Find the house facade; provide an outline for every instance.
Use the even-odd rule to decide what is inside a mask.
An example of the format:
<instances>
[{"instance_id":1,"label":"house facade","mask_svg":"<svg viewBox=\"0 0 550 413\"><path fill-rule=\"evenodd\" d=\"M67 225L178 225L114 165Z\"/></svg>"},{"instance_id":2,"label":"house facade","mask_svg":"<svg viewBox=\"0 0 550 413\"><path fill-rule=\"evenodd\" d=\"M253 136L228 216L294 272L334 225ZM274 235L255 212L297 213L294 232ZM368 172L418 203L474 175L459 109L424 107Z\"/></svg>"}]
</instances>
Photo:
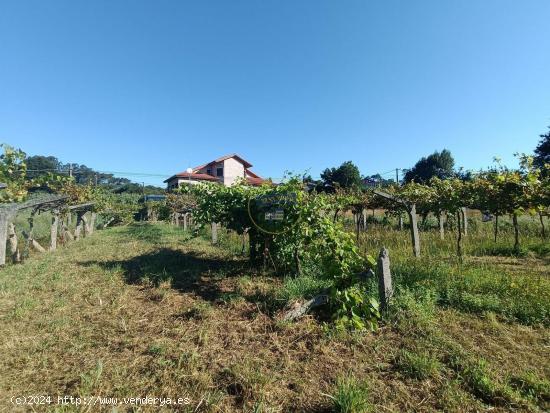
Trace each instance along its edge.
<instances>
[{"instance_id":1,"label":"house facade","mask_svg":"<svg viewBox=\"0 0 550 413\"><path fill-rule=\"evenodd\" d=\"M233 185L239 180L244 180L251 185L260 185L266 181L249 169L253 166L237 154L231 154L219 158L208 163L192 168L191 172L184 171L174 175L164 181L167 185L167 189L174 189L183 184L195 184L203 182L217 182L227 186Z\"/></svg>"}]
</instances>

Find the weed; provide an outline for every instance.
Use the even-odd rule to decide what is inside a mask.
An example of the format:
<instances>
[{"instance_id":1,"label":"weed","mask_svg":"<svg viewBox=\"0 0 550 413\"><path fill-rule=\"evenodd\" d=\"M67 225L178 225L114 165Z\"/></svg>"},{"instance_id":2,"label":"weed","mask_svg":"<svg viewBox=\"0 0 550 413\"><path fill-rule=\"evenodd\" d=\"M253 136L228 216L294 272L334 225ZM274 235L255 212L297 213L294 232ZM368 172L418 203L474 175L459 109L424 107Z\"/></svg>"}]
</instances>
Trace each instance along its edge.
<instances>
[{"instance_id":1,"label":"weed","mask_svg":"<svg viewBox=\"0 0 550 413\"><path fill-rule=\"evenodd\" d=\"M333 406L334 413L362 413L371 411L372 406L368 398L369 391L366 383L358 381L350 374L338 378L334 393L328 397L332 398Z\"/></svg>"},{"instance_id":2,"label":"weed","mask_svg":"<svg viewBox=\"0 0 550 413\"><path fill-rule=\"evenodd\" d=\"M304 275L303 276L293 277L286 277L284 280L283 286L278 294L278 298L286 302L298 299L307 299L311 298L317 294L322 290L331 286L331 281L326 279Z\"/></svg>"},{"instance_id":3,"label":"weed","mask_svg":"<svg viewBox=\"0 0 550 413\"><path fill-rule=\"evenodd\" d=\"M475 396L488 403L496 405L500 405L518 402L518 398L511 388L505 384L500 383L493 379L493 375L489 370L488 363L484 358L476 359L467 356L463 354L453 354L450 359L450 365L459 375L459 376L470 389Z\"/></svg>"},{"instance_id":4,"label":"weed","mask_svg":"<svg viewBox=\"0 0 550 413\"><path fill-rule=\"evenodd\" d=\"M541 401L550 402L550 381L547 379L541 379L531 370L520 375L514 376L510 378L510 385L518 390L522 394L528 397Z\"/></svg>"},{"instance_id":5,"label":"weed","mask_svg":"<svg viewBox=\"0 0 550 413\"><path fill-rule=\"evenodd\" d=\"M405 350L401 350L397 359L397 367L406 376L420 380L423 380L437 376L441 367L439 361L431 356L426 352L419 353Z\"/></svg>"}]
</instances>

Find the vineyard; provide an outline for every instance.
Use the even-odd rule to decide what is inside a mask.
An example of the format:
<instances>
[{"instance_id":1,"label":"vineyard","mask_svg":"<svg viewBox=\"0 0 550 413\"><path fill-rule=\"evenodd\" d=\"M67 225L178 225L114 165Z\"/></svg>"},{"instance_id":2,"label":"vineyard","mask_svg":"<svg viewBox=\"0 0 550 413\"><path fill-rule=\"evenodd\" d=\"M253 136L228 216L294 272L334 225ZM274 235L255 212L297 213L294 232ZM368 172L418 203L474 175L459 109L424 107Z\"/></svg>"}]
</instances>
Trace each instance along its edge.
<instances>
[{"instance_id":1,"label":"vineyard","mask_svg":"<svg viewBox=\"0 0 550 413\"><path fill-rule=\"evenodd\" d=\"M328 412L401 411L544 411L550 408L550 277L550 248L548 224L550 215L550 167L534 167L531 157L520 156L520 168L513 170L500 166L463 177L364 189L321 192L309 189L298 176L288 176L282 184L261 186L204 184L186 186L157 199L113 193L100 186L76 184L71 178L52 174L25 181L24 155L7 146L0 165L0 225L4 268L0 272L0 311L3 320L1 397L15 393L125 396L139 394L171 396L186 394L191 402L174 411Z\"/></svg>"}]
</instances>

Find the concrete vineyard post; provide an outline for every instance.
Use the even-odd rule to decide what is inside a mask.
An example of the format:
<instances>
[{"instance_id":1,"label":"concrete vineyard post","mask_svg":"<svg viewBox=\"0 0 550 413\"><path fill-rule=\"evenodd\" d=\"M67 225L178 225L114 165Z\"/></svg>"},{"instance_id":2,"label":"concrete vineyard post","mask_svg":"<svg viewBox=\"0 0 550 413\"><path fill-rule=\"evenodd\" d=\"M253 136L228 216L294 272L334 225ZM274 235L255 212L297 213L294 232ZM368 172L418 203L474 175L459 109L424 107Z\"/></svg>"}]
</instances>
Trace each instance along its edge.
<instances>
[{"instance_id":1,"label":"concrete vineyard post","mask_svg":"<svg viewBox=\"0 0 550 413\"><path fill-rule=\"evenodd\" d=\"M212 238L212 244L217 244L218 240L217 225L217 223L216 222L212 222L211 228Z\"/></svg>"},{"instance_id":2,"label":"concrete vineyard post","mask_svg":"<svg viewBox=\"0 0 550 413\"><path fill-rule=\"evenodd\" d=\"M409 216L411 235L413 249L413 253L415 257L420 257L420 243L419 236L417 219L416 210L416 205L412 204L407 210Z\"/></svg>"},{"instance_id":3,"label":"concrete vineyard post","mask_svg":"<svg viewBox=\"0 0 550 413\"><path fill-rule=\"evenodd\" d=\"M8 239L13 262L17 263L21 261L21 256L18 245L18 239L14 224L9 222L8 227Z\"/></svg>"},{"instance_id":4,"label":"concrete vineyard post","mask_svg":"<svg viewBox=\"0 0 550 413\"><path fill-rule=\"evenodd\" d=\"M56 250L57 244L57 237L59 221L59 213L56 211L54 211L52 217L52 221L50 231L50 251L52 251Z\"/></svg>"},{"instance_id":5,"label":"concrete vineyard post","mask_svg":"<svg viewBox=\"0 0 550 413\"><path fill-rule=\"evenodd\" d=\"M8 232L8 215L4 212L0 212L0 266L5 265L6 259L7 234Z\"/></svg>"},{"instance_id":6,"label":"concrete vineyard post","mask_svg":"<svg viewBox=\"0 0 550 413\"><path fill-rule=\"evenodd\" d=\"M386 309L393 294L392 280L390 268L390 263L389 256L388 252L386 248L382 248L379 255L377 263L377 270L379 293L379 299L382 310Z\"/></svg>"},{"instance_id":7,"label":"concrete vineyard post","mask_svg":"<svg viewBox=\"0 0 550 413\"><path fill-rule=\"evenodd\" d=\"M468 224L467 213L467 209L466 207L462 207L461 209L463 233L466 237L468 234Z\"/></svg>"}]
</instances>

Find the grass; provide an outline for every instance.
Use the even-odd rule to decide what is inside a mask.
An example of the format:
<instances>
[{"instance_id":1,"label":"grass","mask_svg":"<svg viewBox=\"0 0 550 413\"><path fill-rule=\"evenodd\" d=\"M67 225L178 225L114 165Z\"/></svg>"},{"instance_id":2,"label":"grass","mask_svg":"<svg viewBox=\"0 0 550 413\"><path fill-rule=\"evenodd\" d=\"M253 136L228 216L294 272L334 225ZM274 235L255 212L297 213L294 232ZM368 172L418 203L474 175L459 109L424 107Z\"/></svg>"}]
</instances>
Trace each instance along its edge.
<instances>
[{"instance_id":1,"label":"grass","mask_svg":"<svg viewBox=\"0 0 550 413\"><path fill-rule=\"evenodd\" d=\"M401 350L397 360L398 369L406 376L420 380L423 380L437 376L441 367L439 361L425 352L419 353L405 350Z\"/></svg>"},{"instance_id":2,"label":"grass","mask_svg":"<svg viewBox=\"0 0 550 413\"><path fill-rule=\"evenodd\" d=\"M533 253L520 256L486 255L473 244L490 243L491 230L472 226L464 248L469 254L461 264L454 256L453 239L439 240L436 230L422 231L423 257L419 260L412 259L407 234L392 229L390 224L371 225L367 234L362 234L361 248L374 253L382 244L389 248L396 291L391 309L376 333L336 333L316 318L306 317L292 323L280 322L280 313L287 302L313 295L327 286L311 276L282 278L252 269L241 254L242 238L220 231L220 246L212 246L207 233L195 238L182 230L162 224L141 224L98 231L91 236L44 255L33 253L25 263L0 269L0 315L4 332L0 338L0 411L13 411L9 398L15 395L100 395L106 397L188 397L191 405L178 407L183 412L280 412L446 411L539 412L548 410L550 366L547 352L550 345L548 264L544 245L538 240L535 226L523 241ZM120 407L119 411L159 411L159 406ZM46 406L45 411L84 411L75 407Z\"/></svg>"},{"instance_id":3,"label":"grass","mask_svg":"<svg viewBox=\"0 0 550 413\"><path fill-rule=\"evenodd\" d=\"M335 391L333 395L329 396L333 402L333 411L336 413L364 413L371 410L371 406L368 399L368 386L364 383L358 382L351 374L338 378Z\"/></svg>"}]
</instances>

